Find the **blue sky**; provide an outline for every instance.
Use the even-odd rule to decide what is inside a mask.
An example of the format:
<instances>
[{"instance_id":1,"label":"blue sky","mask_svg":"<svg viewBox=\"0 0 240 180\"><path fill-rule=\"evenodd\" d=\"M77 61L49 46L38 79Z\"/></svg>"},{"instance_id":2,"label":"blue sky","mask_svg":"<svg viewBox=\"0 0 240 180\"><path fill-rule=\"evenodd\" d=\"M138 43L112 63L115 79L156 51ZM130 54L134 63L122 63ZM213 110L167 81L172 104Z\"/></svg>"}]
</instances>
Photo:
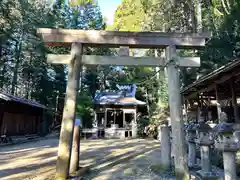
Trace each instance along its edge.
<instances>
[{"instance_id":1,"label":"blue sky","mask_svg":"<svg viewBox=\"0 0 240 180\"><path fill-rule=\"evenodd\" d=\"M107 18L107 24L112 24L114 19L114 13L118 6L119 5L121 4L122 0L98 0L98 3L102 12L103 16Z\"/></svg>"}]
</instances>

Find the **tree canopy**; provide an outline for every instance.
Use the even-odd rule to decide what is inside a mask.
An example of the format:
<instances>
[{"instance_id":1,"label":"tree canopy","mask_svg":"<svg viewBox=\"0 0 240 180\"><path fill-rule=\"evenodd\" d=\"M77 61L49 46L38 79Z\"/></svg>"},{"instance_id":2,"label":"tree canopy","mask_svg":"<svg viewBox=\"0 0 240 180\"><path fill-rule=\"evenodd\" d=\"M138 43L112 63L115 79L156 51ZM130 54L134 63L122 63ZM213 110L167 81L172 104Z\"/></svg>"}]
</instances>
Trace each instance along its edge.
<instances>
[{"instance_id":1,"label":"tree canopy","mask_svg":"<svg viewBox=\"0 0 240 180\"><path fill-rule=\"evenodd\" d=\"M240 4L238 0L191 0L185 1L163 0L123 0L115 12L113 25L108 27L103 19L101 11L96 0L73 0L71 1L59 0L50 1L46 0L37 0L33 1L27 0L3 0L1 4L0 13L0 87L2 91L15 95L38 101L52 109L56 107L56 96L64 97L66 86L66 81L67 67L64 65L51 65L46 62L46 53L69 53L70 49L65 47L59 47L49 48L45 47L41 39L36 33L36 29L40 27L55 28L91 29L102 30L106 29L118 31L154 31L177 32L193 32L208 31L212 32L212 36L203 50L197 51L180 51L181 54L189 54L201 57L201 68L182 69L181 78L182 87L189 84L204 75L234 59L239 57L240 51L239 37L240 31ZM138 86L137 98L147 102L149 111L145 113L153 117L157 107L164 108L168 107L168 100L166 78L164 68L128 67L84 67L82 74L82 85L81 92L79 97L78 114L85 117L87 119L91 119L92 113L92 99L97 91L108 90L114 90L117 83L134 83ZM115 55L115 49L103 48L86 48L84 53L88 54L107 55ZM132 49L130 54L135 55L161 56L163 51L159 49L153 50L140 50Z\"/></svg>"}]
</instances>

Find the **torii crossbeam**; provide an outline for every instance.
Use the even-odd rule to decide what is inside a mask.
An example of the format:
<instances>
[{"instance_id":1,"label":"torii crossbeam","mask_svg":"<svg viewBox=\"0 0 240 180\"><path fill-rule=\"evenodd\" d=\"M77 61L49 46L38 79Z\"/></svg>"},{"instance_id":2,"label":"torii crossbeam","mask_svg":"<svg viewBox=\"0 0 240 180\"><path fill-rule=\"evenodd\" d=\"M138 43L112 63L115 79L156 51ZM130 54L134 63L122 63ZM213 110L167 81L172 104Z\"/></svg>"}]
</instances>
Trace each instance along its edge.
<instances>
[{"instance_id":1,"label":"torii crossbeam","mask_svg":"<svg viewBox=\"0 0 240 180\"><path fill-rule=\"evenodd\" d=\"M64 64L68 64L69 69L68 76L68 81L63 116L60 137L59 149L58 153L56 179L67 179L69 171L69 167L72 141L75 117L76 100L78 91L80 67L82 65L101 65L136 66L167 66L168 74L169 103L173 138L173 149L178 149L174 152L175 156L175 172L183 176L188 176L188 171L186 157L186 151L184 147L183 128L183 122L181 118L181 110L179 72L179 66L188 67L200 67L200 58L184 57L178 57L176 54L176 49L180 48L197 49L205 46L206 38L210 37L207 33L197 34L168 33L152 32L126 32L104 31L93 31L62 29L46 29L42 28L37 31L42 36L43 40L47 46L72 46L71 55L48 55L47 59L49 63ZM100 47L104 46L111 47L115 47L126 46L132 48L153 48L151 49L161 48L166 49L166 58L134 57L123 56L125 57L95 56L83 55L82 47Z\"/></svg>"}]
</instances>

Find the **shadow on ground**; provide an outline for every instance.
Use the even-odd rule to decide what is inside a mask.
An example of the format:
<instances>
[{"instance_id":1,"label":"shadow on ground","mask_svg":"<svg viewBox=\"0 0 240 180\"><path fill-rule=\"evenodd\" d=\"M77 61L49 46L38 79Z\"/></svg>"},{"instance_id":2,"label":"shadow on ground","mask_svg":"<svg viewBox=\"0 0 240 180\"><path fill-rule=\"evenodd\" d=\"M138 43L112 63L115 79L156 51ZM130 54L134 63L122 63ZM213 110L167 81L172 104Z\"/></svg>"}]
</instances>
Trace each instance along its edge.
<instances>
[{"instance_id":1,"label":"shadow on ground","mask_svg":"<svg viewBox=\"0 0 240 180\"><path fill-rule=\"evenodd\" d=\"M132 152L124 154L121 157L117 157L113 160L106 163L101 163L103 164L99 165L92 166L92 170L86 175L82 178L85 180L122 180L120 179L129 180L150 180L169 179L167 180L175 179L172 174L171 172L165 172L160 169L159 167L156 171L156 167L153 171L153 167L155 167L159 166L160 162L160 148L155 146L153 147L140 150L137 152Z\"/></svg>"},{"instance_id":2,"label":"shadow on ground","mask_svg":"<svg viewBox=\"0 0 240 180\"><path fill-rule=\"evenodd\" d=\"M0 180L11 179L37 179L41 180L53 175L55 172L55 166L57 153L58 139L52 139L48 140L42 140L37 142L27 143L20 145L9 146L1 149L0 152ZM157 142L152 140L137 139L127 140L119 140L115 139L113 140L82 140L81 143L80 166L90 166L93 170L92 177L94 173L98 179L101 180L99 176L102 176L105 171L105 176L111 179L111 175L107 172L110 172L114 169L119 168L119 163L123 164L131 159L136 159L140 156L148 156L148 153L152 153L160 148ZM123 168L128 169L130 168L125 165ZM117 173L119 171L113 173L119 175L122 173ZM142 164L146 163L143 159ZM98 173L100 170L102 173Z\"/></svg>"}]
</instances>

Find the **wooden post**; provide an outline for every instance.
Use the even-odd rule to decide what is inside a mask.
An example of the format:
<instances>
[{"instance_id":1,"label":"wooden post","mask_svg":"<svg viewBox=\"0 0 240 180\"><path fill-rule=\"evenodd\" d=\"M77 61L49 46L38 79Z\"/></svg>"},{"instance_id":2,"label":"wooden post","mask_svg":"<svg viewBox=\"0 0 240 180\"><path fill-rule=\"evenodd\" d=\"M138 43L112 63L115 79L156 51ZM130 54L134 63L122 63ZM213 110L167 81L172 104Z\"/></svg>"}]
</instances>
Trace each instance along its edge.
<instances>
[{"instance_id":1,"label":"wooden post","mask_svg":"<svg viewBox=\"0 0 240 180\"><path fill-rule=\"evenodd\" d=\"M217 88L217 84L215 84L215 88L216 100L217 111L218 119L218 123L220 120L221 110L221 106L219 102L219 96Z\"/></svg>"},{"instance_id":2,"label":"wooden post","mask_svg":"<svg viewBox=\"0 0 240 180\"><path fill-rule=\"evenodd\" d=\"M208 108L207 106L208 114L208 121L211 121L212 119L212 115L210 110L212 109L210 109L211 105L211 100L209 94L208 96Z\"/></svg>"},{"instance_id":3,"label":"wooden post","mask_svg":"<svg viewBox=\"0 0 240 180\"><path fill-rule=\"evenodd\" d=\"M127 128L126 127L125 115L125 111L123 109L122 113L123 111L123 128Z\"/></svg>"},{"instance_id":4,"label":"wooden post","mask_svg":"<svg viewBox=\"0 0 240 180\"><path fill-rule=\"evenodd\" d=\"M75 124L73 136L72 152L71 156L70 167L70 173L73 173L79 170L79 162L80 146L80 126L79 124Z\"/></svg>"},{"instance_id":5,"label":"wooden post","mask_svg":"<svg viewBox=\"0 0 240 180\"><path fill-rule=\"evenodd\" d=\"M132 137L135 138L137 137L137 112L135 108L135 111L133 113L134 116L132 122Z\"/></svg>"},{"instance_id":6,"label":"wooden post","mask_svg":"<svg viewBox=\"0 0 240 180\"><path fill-rule=\"evenodd\" d=\"M198 104L197 111L197 122L200 122L201 120L201 106L202 108L201 102L199 97L199 93L198 95L198 99L197 104Z\"/></svg>"},{"instance_id":7,"label":"wooden post","mask_svg":"<svg viewBox=\"0 0 240 180\"><path fill-rule=\"evenodd\" d=\"M75 122L73 137L73 141L71 154L70 165L70 173L73 173L79 170L79 164L80 148L80 120L79 122ZM82 81L82 76L80 76L79 79L80 80L79 85L79 91L81 91L82 87L81 88L82 84L81 85ZM80 65L80 72L81 70L80 74L82 75L82 68ZM83 47L78 47L81 48ZM80 62L80 59L79 60Z\"/></svg>"},{"instance_id":8,"label":"wooden post","mask_svg":"<svg viewBox=\"0 0 240 180\"><path fill-rule=\"evenodd\" d=\"M116 109L113 110L114 118L113 124L115 125L116 121L116 116L117 114Z\"/></svg>"},{"instance_id":9,"label":"wooden post","mask_svg":"<svg viewBox=\"0 0 240 180\"><path fill-rule=\"evenodd\" d=\"M174 160L175 166L175 170L177 179L181 179L188 180L189 178L189 172L187 164L187 156L185 146L185 142L183 126L183 121L181 115L181 103L180 88L179 71L179 67L176 61L175 62L176 51L175 46L169 46L166 50L166 54L168 62L167 64L168 82L168 89L169 99L170 113L172 130L173 144Z\"/></svg>"},{"instance_id":10,"label":"wooden post","mask_svg":"<svg viewBox=\"0 0 240 180\"><path fill-rule=\"evenodd\" d=\"M98 127L97 114L95 110L94 112L94 116L93 127Z\"/></svg>"},{"instance_id":11,"label":"wooden post","mask_svg":"<svg viewBox=\"0 0 240 180\"><path fill-rule=\"evenodd\" d=\"M67 85L65 102L64 106L62 122L61 127L58 155L56 166L56 180L65 180L68 178L70 162L73 133L75 117L76 107L76 103L79 85L80 73L81 56L82 52L82 48L81 44L75 43L74 44L73 42L71 51L72 59L68 66L68 81Z\"/></svg>"},{"instance_id":12,"label":"wooden post","mask_svg":"<svg viewBox=\"0 0 240 180\"><path fill-rule=\"evenodd\" d=\"M107 109L105 109L104 116L104 128L107 128Z\"/></svg>"},{"instance_id":13,"label":"wooden post","mask_svg":"<svg viewBox=\"0 0 240 180\"><path fill-rule=\"evenodd\" d=\"M231 91L232 97L232 104L234 111L235 123L239 123L239 112L237 102L236 92L235 90L234 79L231 79L230 84Z\"/></svg>"}]
</instances>

